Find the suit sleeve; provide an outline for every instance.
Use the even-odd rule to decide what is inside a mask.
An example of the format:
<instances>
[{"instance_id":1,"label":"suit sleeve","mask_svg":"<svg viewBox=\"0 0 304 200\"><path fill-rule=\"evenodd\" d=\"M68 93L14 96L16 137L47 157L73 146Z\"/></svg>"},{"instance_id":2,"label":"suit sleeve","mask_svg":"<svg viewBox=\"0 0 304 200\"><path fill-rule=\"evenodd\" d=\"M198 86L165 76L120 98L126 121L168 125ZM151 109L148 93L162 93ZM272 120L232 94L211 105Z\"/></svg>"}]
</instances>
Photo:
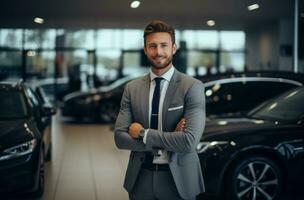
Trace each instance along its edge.
<instances>
[{"instance_id":1,"label":"suit sleeve","mask_svg":"<svg viewBox=\"0 0 304 200\"><path fill-rule=\"evenodd\" d=\"M128 131L129 127L133 120L132 119L132 114L130 96L130 91L129 84L128 84L125 89L122 97L120 110L115 124L114 137L115 142L116 146L120 149L125 149L129 150L142 152L145 151L152 151L152 149L150 149L142 142L138 140L132 138L128 133Z\"/></svg>"},{"instance_id":2,"label":"suit sleeve","mask_svg":"<svg viewBox=\"0 0 304 200\"><path fill-rule=\"evenodd\" d=\"M147 140L146 145L150 148L159 148L164 149L170 151L182 153L186 153L194 151L202 135L204 129L205 123L205 104L204 87L201 82L195 82L188 90L185 96L185 106L184 115L186 122L183 132L163 132L152 129L150 129L147 135Z\"/></svg>"}]
</instances>

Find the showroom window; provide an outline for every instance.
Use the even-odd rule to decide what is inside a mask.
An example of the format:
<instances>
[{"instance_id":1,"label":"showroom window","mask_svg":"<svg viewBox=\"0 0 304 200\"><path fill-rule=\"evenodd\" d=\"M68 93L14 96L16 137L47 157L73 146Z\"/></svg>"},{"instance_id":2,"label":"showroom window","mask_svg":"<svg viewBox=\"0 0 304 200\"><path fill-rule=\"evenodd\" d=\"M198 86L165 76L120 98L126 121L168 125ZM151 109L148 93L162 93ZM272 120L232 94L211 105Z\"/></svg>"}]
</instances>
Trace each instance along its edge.
<instances>
[{"instance_id":1,"label":"showroom window","mask_svg":"<svg viewBox=\"0 0 304 200\"><path fill-rule=\"evenodd\" d=\"M229 51L230 50L244 50L245 46L245 33L242 31L220 31L219 34L220 49Z\"/></svg>"},{"instance_id":2,"label":"showroom window","mask_svg":"<svg viewBox=\"0 0 304 200\"><path fill-rule=\"evenodd\" d=\"M50 49L54 49L55 47L56 30L55 29L41 30L35 30L27 29L23 32L25 32L25 43L24 48L27 49L34 49L43 48Z\"/></svg>"},{"instance_id":3,"label":"showroom window","mask_svg":"<svg viewBox=\"0 0 304 200\"><path fill-rule=\"evenodd\" d=\"M57 72L57 77L67 76L71 66L80 65L81 73L90 74L95 72L102 77L116 78L118 71L122 67L124 74L134 71L148 71L144 68L149 65L143 53L143 31L140 29L90 29L86 30L62 29L0 29L0 45L9 49L1 49L0 56L3 60L1 66L14 66L16 72L17 67L21 73L20 67L23 65L22 60L23 53L26 58L26 73L36 78L53 77L55 72ZM185 71L191 75L202 75L230 71L240 71L244 70L245 56L245 33L241 31L189 30L176 30L176 42L178 50L185 51L186 61L182 64L187 67ZM55 70L56 63L59 68Z\"/></svg>"},{"instance_id":4,"label":"showroom window","mask_svg":"<svg viewBox=\"0 0 304 200\"><path fill-rule=\"evenodd\" d=\"M22 48L22 38L23 30L21 29L0 29L0 47L17 48Z\"/></svg>"},{"instance_id":5,"label":"showroom window","mask_svg":"<svg viewBox=\"0 0 304 200\"><path fill-rule=\"evenodd\" d=\"M188 49L214 49L212 50L218 49L219 45L219 36L218 31L206 31L188 30L184 30L186 31L182 31L181 36L182 34L181 40L186 42L186 45Z\"/></svg>"}]
</instances>

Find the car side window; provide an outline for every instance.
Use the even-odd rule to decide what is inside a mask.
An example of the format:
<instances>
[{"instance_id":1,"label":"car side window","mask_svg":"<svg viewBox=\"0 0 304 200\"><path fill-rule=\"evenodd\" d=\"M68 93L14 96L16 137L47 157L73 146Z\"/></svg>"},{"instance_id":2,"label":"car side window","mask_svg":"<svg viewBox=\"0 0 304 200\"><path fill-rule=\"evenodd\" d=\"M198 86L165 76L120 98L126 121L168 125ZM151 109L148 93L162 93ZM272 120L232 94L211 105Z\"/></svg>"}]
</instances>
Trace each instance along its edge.
<instances>
[{"instance_id":1,"label":"car side window","mask_svg":"<svg viewBox=\"0 0 304 200\"><path fill-rule=\"evenodd\" d=\"M26 93L30 99L31 103L36 107L40 105L39 102L38 98L36 96L33 91L29 88L27 88L26 91Z\"/></svg>"},{"instance_id":2,"label":"car side window","mask_svg":"<svg viewBox=\"0 0 304 200\"><path fill-rule=\"evenodd\" d=\"M206 88L205 92L206 94L206 109L207 115L215 115L229 113L240 113L245 112L253 108L263 102L288 90L292 88L296 87L296 85L284 82L256 81L243 81L241 82L234 82L219 84L215 84Z\"/></svg>"},{"instance_id":3,"label":"car side window","mask_svg":"<svg viewBox=\"0 0 304 200\"><path fill-rule=\"evenodd\" d=\"M41 105L49 103L49 101L46 95L44 90L40 87L37 87L35 90L35 96L36 96L38 100Z\"/></svg>"},{"instance_id":4,"label":"car side window","mask_svg":"<svg viewBox=\"0 0 304 200\"><path fill-rule=\"evenodd\" d=\"M237 92L235 90L236 86L239 89L241 89L241 85L238 84L240 83L230 83L218 84L218 83L211 86L207 87L206 87L205 91L206 97L206 109L207 115L220 114L232 112L234 112L233 105L237 101L236 96L237 96Z\"/></svg>"}]
</instances>

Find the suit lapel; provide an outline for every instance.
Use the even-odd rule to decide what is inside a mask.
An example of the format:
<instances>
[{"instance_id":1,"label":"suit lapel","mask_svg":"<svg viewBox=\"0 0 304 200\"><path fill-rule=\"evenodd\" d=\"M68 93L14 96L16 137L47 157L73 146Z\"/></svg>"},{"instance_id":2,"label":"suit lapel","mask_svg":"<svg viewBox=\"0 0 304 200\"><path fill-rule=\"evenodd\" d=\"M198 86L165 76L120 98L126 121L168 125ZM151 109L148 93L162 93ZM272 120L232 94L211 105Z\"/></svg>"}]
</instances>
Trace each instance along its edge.
<instances>
[{"instance_id":1,"label":"suit lapel","mask_svg":"<svg viewBox=\"0 0 304 200\"><path fill-rule=\"evenodd\" d=\"M141 94L142 96L140 104L142 113L141 114L143 121L143 127L145 128L149 128L149 100L150 82L150 77L148 73L146 76L144 76L142 80L143 82L142 86L139 87L142 87Z\"/></svg>"},{"instance_id":2,"label":"suit lapel","mask_svg":"<svg viewBox=\"0 0 304 200\"><path fill-rule=\"evenodd\" d=\"M162 114L163 129L166 124L166 120L168 112L167 112L173 97L178 87L178 84L181 78L181 74L176 70L174 70L174 73L171 80L170 80L166 93L163 105Z\"/></svg>"}]
</instances>

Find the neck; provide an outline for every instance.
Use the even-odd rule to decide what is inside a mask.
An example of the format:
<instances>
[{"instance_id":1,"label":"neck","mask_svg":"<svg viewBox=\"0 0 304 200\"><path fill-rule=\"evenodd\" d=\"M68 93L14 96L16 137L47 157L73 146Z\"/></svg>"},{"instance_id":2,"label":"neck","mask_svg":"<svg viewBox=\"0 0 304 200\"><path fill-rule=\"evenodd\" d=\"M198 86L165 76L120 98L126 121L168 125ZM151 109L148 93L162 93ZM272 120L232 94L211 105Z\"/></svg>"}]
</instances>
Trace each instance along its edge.
<instances>
[{"instance_id":1,"label":"neck","mask_svg":"<svg viewBox=\"0 0 304 200\"><path fill-rule=\"evenodd\" d=\"M172 63L169 64L169 65L163 68L160 68L162 69L152 67L151 69L154 74L158 76L162 76L164 74L169 70L171 69L172 65Z\"/></svg>"}]
</instances>

